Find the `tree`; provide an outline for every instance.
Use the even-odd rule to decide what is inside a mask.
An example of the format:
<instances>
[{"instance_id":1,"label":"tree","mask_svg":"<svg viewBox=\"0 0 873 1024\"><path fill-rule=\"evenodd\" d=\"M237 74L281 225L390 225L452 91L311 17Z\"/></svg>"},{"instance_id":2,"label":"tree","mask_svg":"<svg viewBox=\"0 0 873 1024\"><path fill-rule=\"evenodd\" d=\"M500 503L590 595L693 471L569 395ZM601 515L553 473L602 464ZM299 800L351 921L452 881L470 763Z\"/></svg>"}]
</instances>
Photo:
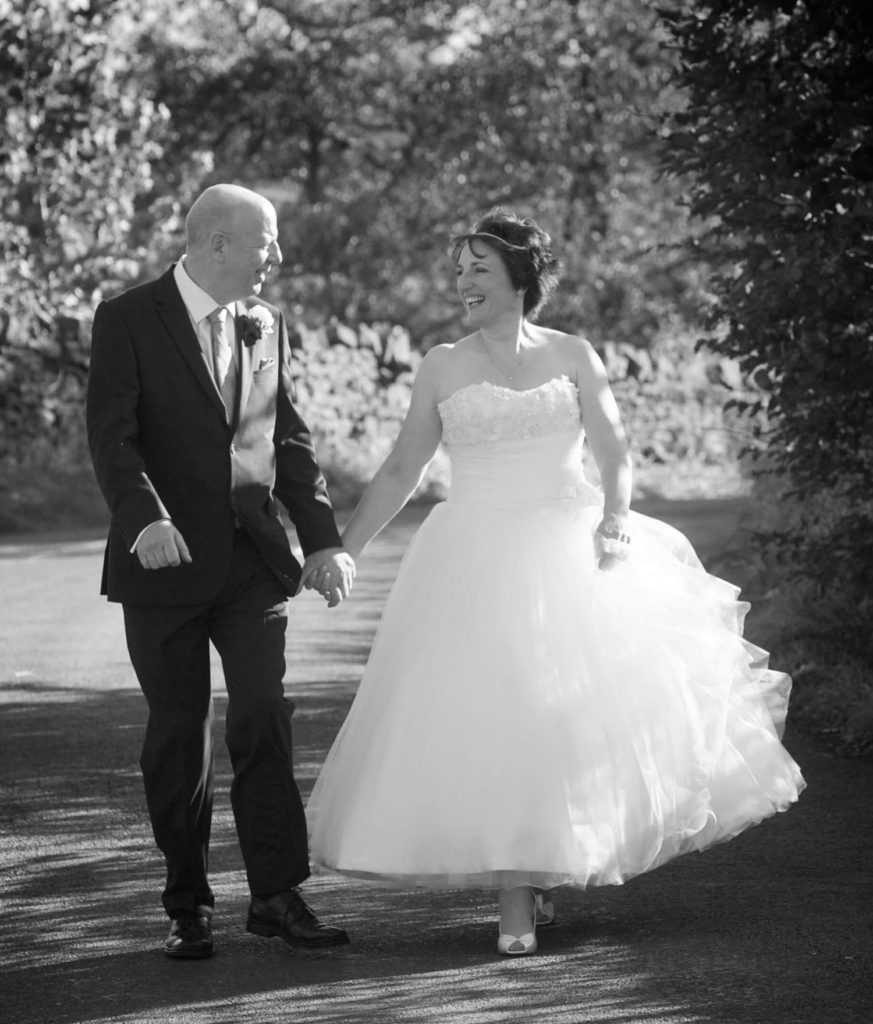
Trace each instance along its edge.
<instances>
[{"instance_id":1,"label":"tree","mask_svg":"<svg viewBox=\"0 0 873 1024\"><path fill-rule=\"evenodd\" d=\"M99 298L163 271L184 245L181 214L204 185L232 179L267 193L279 209L284 264L267 297L281 303L303 333L340 321L406 329L420 350L465 331L446 252L450 235L498 202L549 226L566 265L564 283L547 311L550 324L587 333L595 344L646 347L675 325L665 309L693 310L699 292L694 266L663 249L685 231L675 183L658 173L655 109L672 69L655 11L635 0L484 0L476 5L463 0L185 0L0 0L0 82L8 99L0 161L0 404L0 428L7 459L55 458L58 438L78 447L73 457L86 463L78 416L86 369L90 317Z\"/></svg>"},{"instance_id":2,"label":"tree","mask_svg":"<svg viewBox=\"0 0 873 1024\"><path fill-rule=\"evenodd\" d=\"M866 0L711 0L675 6L664 14L682 62L678 80L688 100L671 118L665 130L668 166L689 181L690 210L706 225L693 250L712 264L713 303L709 312L707 345L737 360L757 389L736 399L750 413L767 412L757 425L758 449L790 484L798 500L771 537L787 545L800 572L839 587L855 584L867 595L873 579L873 261L873 12Z\"/></svg>"},{"instance_id":3,"label":"tree","mask_svg":"<svg viewBox=\"0 0 873 1024\"><path fill-rule=\"evenodd\" d=\"M667 262L656 246L679 236L684 219L672 183L658 177L654 146L658 134L651 111L670 72L655 14L634 0L552 0L537 4L492 0L474 5L458 0L423 0L419 3L263 0L245 5L203 0L180 11L176 3L154 8L153 20L141 23L140 54L153 69L147 88L171 111L174 151L204 150L215 160L211 180L234 178L268 190L280 205L285 259L280 285L285 305L315 319L387 320L405 324L424 348L461 328L445 253L450 235L493 204L506 204L549 223L567 263L567 285L549 312L553 322L587 330L595 338L647 344L658 331L658 302L692 303L696 284L684 265Z\"/></svg>"},{"instance_id":4,"label":"tree","mask_svg":"<svg viewBox=\"0 0 873 1024\"><path fill-rule=\"evenodd\" d=\"M88 323L96 294L130 279L142 254L129 244L131 227L145 212L138 205L152 189L151 162L159 156L166 111L137 91L128 56L110 44L110 32L135 6L123 0L0 0L0 87L6 99L0 165L0 204L4 224L0 236L0 452L5 460L27 461L34 446L53 446L66 432L80 405L88 352Z\"/></svg>"}]
</instances>

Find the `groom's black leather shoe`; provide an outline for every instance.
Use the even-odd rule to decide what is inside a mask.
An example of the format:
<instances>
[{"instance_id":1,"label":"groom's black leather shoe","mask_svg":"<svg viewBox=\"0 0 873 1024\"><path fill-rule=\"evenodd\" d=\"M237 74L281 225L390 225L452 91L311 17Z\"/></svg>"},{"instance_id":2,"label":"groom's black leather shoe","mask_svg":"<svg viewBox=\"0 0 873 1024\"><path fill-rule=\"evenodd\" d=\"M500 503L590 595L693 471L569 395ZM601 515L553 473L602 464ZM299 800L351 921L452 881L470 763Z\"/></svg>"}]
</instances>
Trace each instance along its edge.
<instances>
[{"instance_id":1,"label":"groom's black leather shoe","mask_svg":"<svg viewBox=\"0 0 873 1024\"><path fill-rule=\"evenodd\" d=\"M315 948L335 946L348 943L349 939L345 930L322 924L296 890L288 890L263 899L255 897L251 900L246 927L250 933L265 937L281 937L288 945Z\"/></svg>"},{"instance_id":2,"label":"groom's black leather shoe","mask_svg":"<svg viewBox=\"0 0 873 1024\"><path fill-rule=\"evenodd\" d=\"M211 957L213 953L213 942L209 910L203 906L194 911L180 911L172 919L171 929L164 946L165 955L175 959L197 959Z\"/></svg>"}]
</instances>

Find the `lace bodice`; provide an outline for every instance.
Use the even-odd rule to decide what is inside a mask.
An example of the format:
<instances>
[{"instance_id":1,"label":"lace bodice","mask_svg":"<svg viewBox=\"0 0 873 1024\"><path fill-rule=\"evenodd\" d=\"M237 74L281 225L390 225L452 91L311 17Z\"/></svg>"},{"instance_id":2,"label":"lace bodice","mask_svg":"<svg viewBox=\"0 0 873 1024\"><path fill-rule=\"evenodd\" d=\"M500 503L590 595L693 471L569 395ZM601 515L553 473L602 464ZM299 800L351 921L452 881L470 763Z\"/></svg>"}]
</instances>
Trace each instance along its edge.
<instances>
[{"instance_id":1,"label":"lace bodice","mask_svg":"<svg viewBox=\"0 0 873 1024\"><path fill-rule=\"evenodd\" d=\"M438 405L443 427L443 440L450 454L452 482L449 501L456 503L496 506L562 501L578 498L586 486L582 470L582 426L576 386L565 375L535 388L519 391L484 382L463 387Z\"/></svg>"},{"instance_id":2,"label":"lace bodice","mask_svg":"<svg viewBox=\"0 0 873 1024\"><path fill-rule=\"evenodd\" d=\"M448 448L501 441L518 440L580 432L581 427L577 388L565 375L534 388L519 391L486 382L471 384L460 389L438 405L443 427L443 440Z\"/></svg>"}]
</instances>

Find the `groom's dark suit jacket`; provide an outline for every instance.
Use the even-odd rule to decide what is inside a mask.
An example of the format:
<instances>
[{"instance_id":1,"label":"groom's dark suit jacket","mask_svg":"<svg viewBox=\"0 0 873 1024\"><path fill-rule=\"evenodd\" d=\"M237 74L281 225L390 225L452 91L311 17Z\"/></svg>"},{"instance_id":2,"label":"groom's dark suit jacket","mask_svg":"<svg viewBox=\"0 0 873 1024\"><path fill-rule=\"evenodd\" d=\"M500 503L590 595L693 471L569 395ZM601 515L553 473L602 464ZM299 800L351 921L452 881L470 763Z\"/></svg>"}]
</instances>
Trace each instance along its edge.
<instances>
[{"instance_id":1,"label":"groom's dark suit jacket","mask_svg":"<svg viewBox=\"0 0 873 1024\"><path fill-rule=\"evenodd\" d=\"M305 553L341 545L324 480L316 461L309 430L295 408L288 336L283 317L276 308L252 296L237 308L267 307L275 321L273 329L251 345L239 344L240 367L237 410L230 423L202 355L195 332L170 270L157 280L138 286L100 305L95 316L87 407L88 434L96 474L112 515L101 588L110 600L133 604L175 605L207 603L218 595L226 579L237 526L247 532L288 594L296 592L301 566L293 556L277 503L287 508ZM145 526L164 516L171 518L188 544L193 561L174 569L144 570L130 549Z\"/></svg>"}]
</instances>

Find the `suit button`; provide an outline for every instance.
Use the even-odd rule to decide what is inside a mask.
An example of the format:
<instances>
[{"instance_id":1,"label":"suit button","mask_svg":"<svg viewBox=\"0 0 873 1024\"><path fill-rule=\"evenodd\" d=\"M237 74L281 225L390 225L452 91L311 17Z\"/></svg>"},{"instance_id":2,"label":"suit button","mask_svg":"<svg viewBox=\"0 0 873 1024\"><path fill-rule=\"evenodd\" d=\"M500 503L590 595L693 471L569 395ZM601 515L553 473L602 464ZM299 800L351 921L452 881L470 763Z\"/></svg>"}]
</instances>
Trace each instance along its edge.
<instances>
[{"instance_id":1,"label":"suit button","mask_svg":"<svg viewBox=\"0 0 873 1024\"><path fill-rule=\"evenodd\" d=\"M237 449L235 445L231 444L230 448L230 452L231 454L235 454L237 453Z\"/></svg>"}]
</instances>

